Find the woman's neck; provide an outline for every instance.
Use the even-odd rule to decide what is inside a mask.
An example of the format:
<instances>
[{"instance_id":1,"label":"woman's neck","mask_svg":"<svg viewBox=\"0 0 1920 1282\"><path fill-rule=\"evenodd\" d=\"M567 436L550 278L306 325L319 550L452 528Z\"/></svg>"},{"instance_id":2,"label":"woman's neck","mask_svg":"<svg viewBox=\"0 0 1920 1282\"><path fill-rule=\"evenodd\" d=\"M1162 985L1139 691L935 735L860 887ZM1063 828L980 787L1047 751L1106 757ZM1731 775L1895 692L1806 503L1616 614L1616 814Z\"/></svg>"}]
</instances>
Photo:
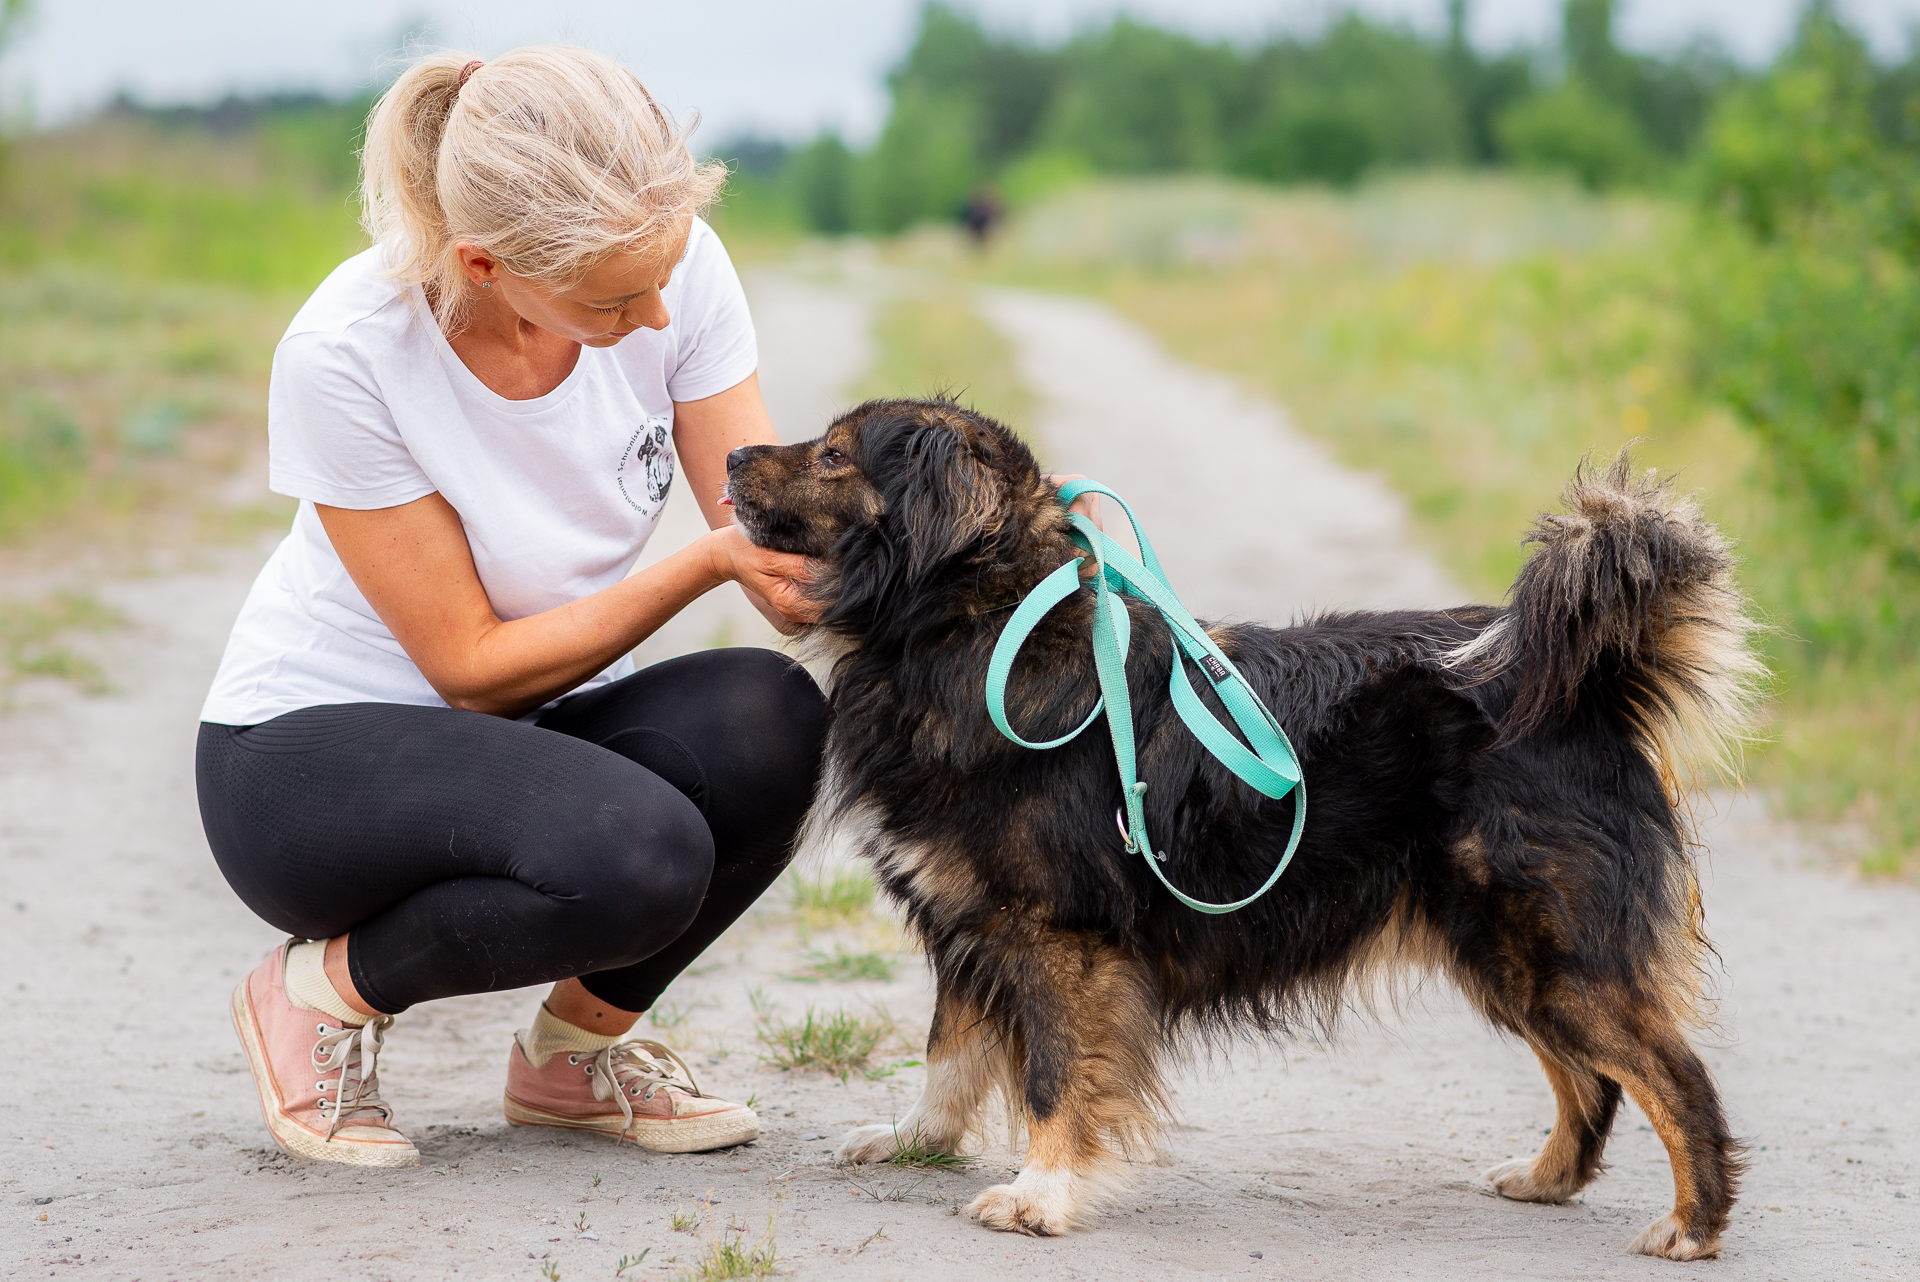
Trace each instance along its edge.
<instances>
[{"instance_id":1,"label":"woman's neck","mask_svg":"<svg viewBox=\"0 0 1920 1282\"><path fill-rule=\"evenodd\" d=\"M466 326L447 340L464 365L489 389L509 400L530 400L548 394L561 385L576 367L582 345L536 326L519 316L502 298L485 293L469 311Z\"/></svg>"}]
</instances>

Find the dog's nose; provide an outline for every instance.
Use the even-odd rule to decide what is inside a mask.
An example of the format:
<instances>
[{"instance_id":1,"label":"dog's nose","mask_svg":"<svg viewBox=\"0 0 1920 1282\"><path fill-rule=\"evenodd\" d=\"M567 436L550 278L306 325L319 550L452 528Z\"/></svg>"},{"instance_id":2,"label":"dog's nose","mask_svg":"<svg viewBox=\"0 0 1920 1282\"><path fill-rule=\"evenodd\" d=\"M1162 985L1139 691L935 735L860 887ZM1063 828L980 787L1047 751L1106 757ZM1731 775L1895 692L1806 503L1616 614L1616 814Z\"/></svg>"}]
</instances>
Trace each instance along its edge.
<instances>
[{"instance_id":1,"label":"dog's nose","mask_svg":"<svg viewBox=\"0 0 1920 1282\"><path fill-rule=\"evenodd\" d=\"M732 450L727 456L726 463L729 476L749 458L752 447L744 446Z\"/></svg>"}]
</instances>

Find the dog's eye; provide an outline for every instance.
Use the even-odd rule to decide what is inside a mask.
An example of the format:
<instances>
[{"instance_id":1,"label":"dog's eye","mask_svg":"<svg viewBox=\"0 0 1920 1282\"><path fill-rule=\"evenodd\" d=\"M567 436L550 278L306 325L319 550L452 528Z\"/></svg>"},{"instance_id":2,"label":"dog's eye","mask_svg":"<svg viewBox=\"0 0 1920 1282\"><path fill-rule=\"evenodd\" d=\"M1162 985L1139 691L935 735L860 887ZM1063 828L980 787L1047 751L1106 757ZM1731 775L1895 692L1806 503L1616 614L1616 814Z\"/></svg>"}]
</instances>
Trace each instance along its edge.
<instances>
[{"instance_id":1,"label":"dog's eye","mask_svg":"<svg viewBox=\"0 0 1920 1282\"><path fill-rule=\"evenodd\" d=\"M836 449L829 448L820 456L819 461L830 465L838 465L846 460L842 452Z\"/></svg>"}]
</instances>

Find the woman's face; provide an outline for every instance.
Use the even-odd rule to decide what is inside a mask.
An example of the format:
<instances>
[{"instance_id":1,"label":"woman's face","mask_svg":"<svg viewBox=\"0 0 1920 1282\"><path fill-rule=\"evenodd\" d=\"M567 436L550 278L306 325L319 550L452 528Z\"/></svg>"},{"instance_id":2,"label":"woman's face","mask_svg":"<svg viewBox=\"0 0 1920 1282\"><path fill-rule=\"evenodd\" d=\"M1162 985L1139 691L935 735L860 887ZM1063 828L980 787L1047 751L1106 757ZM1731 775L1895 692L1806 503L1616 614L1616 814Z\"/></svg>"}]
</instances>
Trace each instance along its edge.
<instances>
[{"instance_id":1,"label":"woman's face","mask_svg":"<svg viewBox=\"0 0 1920 1282\"><path fill-rule=\"evenodd\" d=\"M573 287L555 292L541 284L512 275L484 250L464 242L456 246L469 276L482 289L481 311L493 309L502 321L516 318L588 347L611 347L639 328L663 330L671 319L661 294L686 248L692 223L688 222L655 246L611 255L597 264Z\"/></svg>"}]
</instances>

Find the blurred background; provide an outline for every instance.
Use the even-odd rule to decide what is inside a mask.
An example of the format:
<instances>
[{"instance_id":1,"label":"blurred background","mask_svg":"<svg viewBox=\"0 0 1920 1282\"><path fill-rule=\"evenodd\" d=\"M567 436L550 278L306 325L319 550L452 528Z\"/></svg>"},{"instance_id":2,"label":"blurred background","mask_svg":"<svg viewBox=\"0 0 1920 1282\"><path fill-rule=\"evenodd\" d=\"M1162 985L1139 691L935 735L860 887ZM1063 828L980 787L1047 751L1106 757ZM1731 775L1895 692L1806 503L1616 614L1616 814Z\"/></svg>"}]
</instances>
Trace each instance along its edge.
<instances>
[{"instance_id":1,"label":"blurred background","mask_svg":"<svg viewBox=\"0 0 1920 1282\"><path fill-rule=\"evenodd\" d=\"M951 387L1019 423L1034 404L1008 343L975 309L980 286L1009 283L1099 298L1187 359L1274 397L1344 462L1384 475L1408 500L1419 539L1474 596L1497 599L1524 555L1515 538L1586 453L1640 438L1645 462L1676 468L1743 545L1745 583L1775 627L1765 641L1779 679L1771 723L1748 764L1783 813L1819 824L1866 874L1913 877L1920 862L1920 255L1920 0L1381 0L1368 4L1235 0L1119 5L1092 0L564 5L337 3L327 6L0 0L0 700L35 679L106 688L85 640L119 623L68 571L138 567L152 550L255 541L291 513L258 488L266 374L274 342L307 291L362 242L351 192L365 111L407 49L447 45L485 56L524 42L565 39L619 55L677 112L701 114L698 146L736 170L715 222L742 263L850 264L887 283L874 321L872 366L849 394Z\"/></svg>"}]
</instances>

